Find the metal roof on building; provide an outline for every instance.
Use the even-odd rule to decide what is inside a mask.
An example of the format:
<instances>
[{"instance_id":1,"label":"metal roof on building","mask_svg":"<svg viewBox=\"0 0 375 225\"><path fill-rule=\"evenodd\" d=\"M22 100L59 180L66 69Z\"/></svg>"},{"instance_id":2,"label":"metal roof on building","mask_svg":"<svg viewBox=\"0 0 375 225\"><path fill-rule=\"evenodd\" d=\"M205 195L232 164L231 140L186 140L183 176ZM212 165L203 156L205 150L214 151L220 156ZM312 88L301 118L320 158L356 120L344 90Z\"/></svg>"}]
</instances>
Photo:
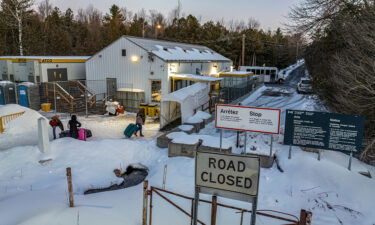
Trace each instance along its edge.
<instances>
[{"instance_id":1,"label":"metal roof on building","mask_svg":"<svg viewBox=\"0 0 375 225\"><path fill-rule=\"evenodd\" d=\"M205 46L188 44L182 43L151 39L141 38L138 37L124 36L127 39L140 47L153 54L165 61L226 61L230 62L231 60L223 56L209 48Z\"/></svg>"},{"instance_id":2,"label":"metal roof on building","mask_svg":"<svg viewBox=\"0 0 375 225\"><path fill-rule=\"evenodd\" d=\"M43 63L83 63L87 61L90 57L88 56L0 56L0 60L10 60L13 62L20 62L33 61L37 61Z\"/></svg>"},{"instance_id":3,"label":"metal roof on building","mask_svg":"<svg viewBox=\"0 0 375 225\"><path fill-rule=\"evenodd\" d=\"M174 78L180 80L187 80L199 82L215 82L223 80L223 78L219 78L208 76L203 76L191 74L171 74L173 75L168 75L172 78Z\"/></svg>"}]
</instances>

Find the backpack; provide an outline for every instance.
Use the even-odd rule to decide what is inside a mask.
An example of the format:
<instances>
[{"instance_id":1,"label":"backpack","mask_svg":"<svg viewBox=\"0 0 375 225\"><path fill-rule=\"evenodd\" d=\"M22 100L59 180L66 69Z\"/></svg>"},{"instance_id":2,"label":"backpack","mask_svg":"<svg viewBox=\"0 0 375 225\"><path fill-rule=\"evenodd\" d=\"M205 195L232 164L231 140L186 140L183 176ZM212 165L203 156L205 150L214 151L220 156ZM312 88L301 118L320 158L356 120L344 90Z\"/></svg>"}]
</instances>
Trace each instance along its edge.
<instances>
[{"instance_id":1,"label":"backpack","mask_svg":"<svg viewBox=\"0 0 375 225\"><path fill-rule=\"evenodd\" d=\"M51 126L53 127L57 126L57 121L55 120L51 120L50 123Z\"/></svg>"}]
</instances>

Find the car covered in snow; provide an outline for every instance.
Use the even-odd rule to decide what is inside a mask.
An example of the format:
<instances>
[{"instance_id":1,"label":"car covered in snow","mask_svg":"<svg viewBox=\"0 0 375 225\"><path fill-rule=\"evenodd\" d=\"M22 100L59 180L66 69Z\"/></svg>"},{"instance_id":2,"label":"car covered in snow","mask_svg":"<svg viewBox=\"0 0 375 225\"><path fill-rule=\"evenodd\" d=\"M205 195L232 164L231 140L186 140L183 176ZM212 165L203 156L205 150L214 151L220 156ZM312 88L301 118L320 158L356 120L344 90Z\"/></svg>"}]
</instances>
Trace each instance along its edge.
<instances>
[{"instance_id":1,"label":"car covered in snow","mask_svg":"<svg viewBox=\"0 0 375 225\"><path fill-rule=\"evenodd\" d=\"M311 79L307 78L300 78L302 79L298 82L297 87L297 91L299 94L304 93L313 93L312 83Z\"/></svg>"}]
</instances>

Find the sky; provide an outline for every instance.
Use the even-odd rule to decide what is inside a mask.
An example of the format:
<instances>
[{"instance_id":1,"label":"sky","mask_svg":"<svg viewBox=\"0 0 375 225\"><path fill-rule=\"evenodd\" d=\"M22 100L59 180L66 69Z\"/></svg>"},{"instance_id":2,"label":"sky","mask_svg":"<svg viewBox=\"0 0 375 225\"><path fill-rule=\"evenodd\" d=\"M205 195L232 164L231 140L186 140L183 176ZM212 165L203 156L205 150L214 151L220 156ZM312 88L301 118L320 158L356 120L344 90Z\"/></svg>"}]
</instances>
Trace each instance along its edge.
<instances>
[{"instance_id":1,"label":"sky","mask_svg":"<svg viewBox=\"0 0 375 225\"><path fill-rule=\"evenodd\" d=\"M197 17L202 19L202 22L211 20L215 21L219 21L223 19L226 21L235 20L242 20L247 21L249 17L257 19L261 23L261 28L274 30L278 27L283 27L283 23L287 23L287 15L291 6L303 0L180 0L182 7L182 12L187 15L192 14ZM130 9L131 11L136 12L143 8L146 10L154 9L161 12L165 15L169 14L171 10L177 6L178 0L49 0L53 5L58 7L62 10L66 10L68 7L72 8L75 12L80 8L85 8L90 4L103 12L108 12L109 7L113 4Z\"/></svg>"}]
</instances>

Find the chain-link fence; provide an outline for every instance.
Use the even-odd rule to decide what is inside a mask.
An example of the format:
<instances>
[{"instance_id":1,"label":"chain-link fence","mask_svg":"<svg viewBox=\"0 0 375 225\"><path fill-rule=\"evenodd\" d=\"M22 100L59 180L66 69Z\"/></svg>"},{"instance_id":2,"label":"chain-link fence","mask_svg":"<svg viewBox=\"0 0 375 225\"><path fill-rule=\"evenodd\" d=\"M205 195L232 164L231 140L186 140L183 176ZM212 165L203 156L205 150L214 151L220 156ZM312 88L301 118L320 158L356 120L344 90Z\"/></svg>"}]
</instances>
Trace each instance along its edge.
<instances>
[{"instance_id":1,"label":"chain-link fence","mask_svg":"<svg viewBox=\"0 0 375 225\"><path fill-rule=\"evenodd\" d=\"M257 78L253 78L249 79L245 77L246 78L236 78L224 79L221 83L221 100L225 103L227 104L232 102L241 97L251 92L257 88L261 83L261 81Z\"/></svg>"}]
</instances>

